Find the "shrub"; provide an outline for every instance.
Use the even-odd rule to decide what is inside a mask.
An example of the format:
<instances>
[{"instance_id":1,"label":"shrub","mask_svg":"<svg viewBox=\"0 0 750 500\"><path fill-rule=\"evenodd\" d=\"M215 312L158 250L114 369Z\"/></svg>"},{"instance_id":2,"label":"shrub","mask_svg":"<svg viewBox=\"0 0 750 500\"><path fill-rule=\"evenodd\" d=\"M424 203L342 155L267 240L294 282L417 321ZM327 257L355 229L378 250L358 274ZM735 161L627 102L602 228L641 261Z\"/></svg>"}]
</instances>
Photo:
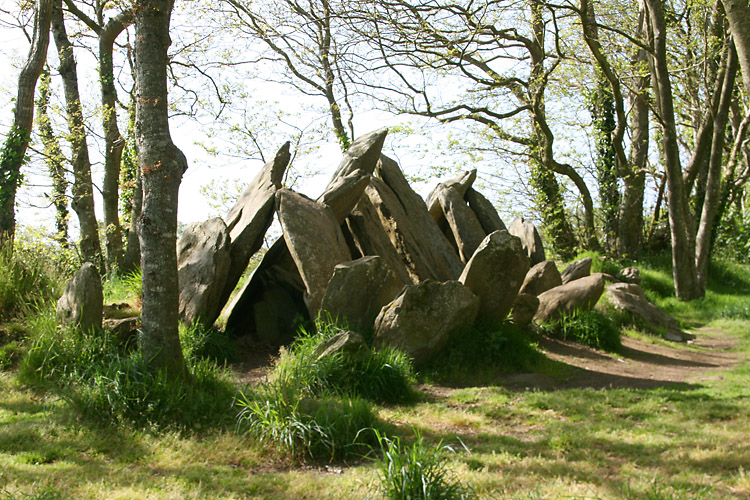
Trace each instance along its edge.
<instances>
[{"instance_id":1,"label":"shrub","mask_svg":"<svg viewBox=\"0 0 750 500\"><path fill-rule=\"evenodd\" d=\"M353 395L381 403L402 403L412 401L416 395L411 385L414 381L413 369L409 358L400 351L392 348L384 348L356 358L338 354L325 357L318 362L313 355L315 348L321 343L342 330L338 326L318 322L318 333L309 333L302 329L299 336L288 350L283 350L270 377L299 388L309 395L335 394L344 395Z\"/></svg>"},{"instance_id":2,"label":"shrub","mask_svg":"<svg viewBox=\"0 0 750 500\"><path fill-rule=\"evenodd\" d=\"M376 488L387 500L451 500L476 498L474 491L456 479L452 478L443 455L444 451L453 451L450 447L439 444L434 447L428 446L420 435L412 446L403 446L399 438L389 438L376 432L380 454L376 461L379 478L379 483Z\"/></svg>"},{"instance_id":3,"label":"shrub","mask_svg":"<svg viewBox=\"0 0 750 500\"><path fill-rule=\"evenodd\" d=\"M574 341L592 347L609 351L617 351L621 346L620 332L611 319L596 310L575 310L556 321L546 323L539 326L542 332L552 336Z\"/></svg>"},{"instance_id":4,"label":"shrub","mask_svg":"<svg viewBox=\"0 0 750 500\"><path fill-rule=\"evenodd\" d=\"M492 379L498 374L516 371L531 371L546 359L532 340L533 334L530 330L506 321L498 326L478 324L458 330L441 353L424 368L423 373L429 378L442 382L456 382L467 378L474 382L479 382L484 378Z\"/></svg>"},{"instance_id":5,"label":"shrub","mask_svg":"<svg viewBox=\"0 0 750 500\"><path fill-rule=\"evenodd\" d=\"M371 406L364 400L354 397L339 397L327 395L316 398L308 396L298 387L277 381L269 384L263 384L248 396L242 394L237 403L242 409L238 418L238 428L250 432L262 441L271 442L288 454L293 461L314 460L338 460L363 454L374 441L374 430L378 423Z\"/></svg>"}]
</instances>

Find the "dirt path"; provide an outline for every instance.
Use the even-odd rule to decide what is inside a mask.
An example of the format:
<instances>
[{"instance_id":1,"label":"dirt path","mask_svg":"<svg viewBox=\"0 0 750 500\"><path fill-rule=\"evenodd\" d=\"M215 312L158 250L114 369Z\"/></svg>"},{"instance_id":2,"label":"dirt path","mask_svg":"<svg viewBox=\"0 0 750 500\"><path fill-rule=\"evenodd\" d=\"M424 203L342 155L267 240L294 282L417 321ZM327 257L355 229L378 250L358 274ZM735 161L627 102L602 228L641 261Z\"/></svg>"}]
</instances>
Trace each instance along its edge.
<instances>
[{"instance_id":1,"label":"dirt path","mask_svg":"<svg viewBox=\"0 0 750 500\"><path fill-rule=\"evenodd\" d=\"M611 355L573 343L545 337L541 339L540 346L551 360L577 368L570 377L562 381L547 375L533 374L515 374L504 378L502 382L511 388L522 390L534 389L549 390L586 387L597 388L650 388L678 384L690 385L719 376L716 372L729 368L741 361L735 349L737 340L716 329L705 328L695 331L696 337L689 350L681 345L660 345L623 336L623 347L617 355Z\"/></svg>"}]
</instances>

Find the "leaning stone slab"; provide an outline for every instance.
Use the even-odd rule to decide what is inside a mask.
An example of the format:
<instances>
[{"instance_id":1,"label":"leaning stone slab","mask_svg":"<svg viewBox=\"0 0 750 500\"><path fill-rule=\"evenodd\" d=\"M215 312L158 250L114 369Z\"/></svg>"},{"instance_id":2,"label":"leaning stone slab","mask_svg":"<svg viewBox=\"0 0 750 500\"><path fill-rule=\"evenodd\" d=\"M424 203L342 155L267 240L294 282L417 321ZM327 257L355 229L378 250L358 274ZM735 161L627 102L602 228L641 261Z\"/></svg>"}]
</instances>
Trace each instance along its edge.
<instances>
[{"instance_id":1,"label":"leaning stone slab","mask_svg":"<svg viewBox=\"0 0 750 500\"><path fill-rule=\"evenodd\" d=\"M434 279L441 281L455 280L460 274L464 266L458 255L428 212L425 202L409 185L396 162L382 154L376 169L376 175L380 178L373 180L367 188L366 193L378 212L382 223L394 246L412 273L421 280Z\"/></svg>"},{"instance_id":2,"label":"leaning stone slab","mask_svg":"<svg viewBox=\"0 0 750 500\"><path fill-rule=\"evenodd\" d=\"M529 267L529 260L522 248L520 239L511 235L506 231L495 231L484 239L474 253L461 274L459 281L472 291L480 300L479 316L498 323L503 322L511 309Z\"/></svg>"},{"instance_id":3,"label":"leaning stone slab","mask_svg":"<svg viewBox=\"0 0 750 500\"><path fill-rule=\"evenodd\" d=\"M467 190L476 177L476 170L463 173L453 179L437 185L428 198L427 204L430 214L449 240L455 243L458 252L463 263L468 261L487 234L484 230L474 211L468 206L464 197Z\"/></svg>"},{"instance_id":4,"label":"leaning stone slab","mask_svg":"<svg viewBox=\"0 0 750 500\"><path fill-rule=\"evenodd\" d=\"M192 324L198 321L207 326L212 325L218 316L223 305L221 300L230 267L230 240L227 228L223 220L219 217L199 223L193 223L187 226L177 243L178 264L179 302L180 319L186 324Z\"/></svg>"},{"instance_id":5,"label":"leaning stone slab","mask_svg":"<svg viewBox=\"0 0 750 500\"><path fill-rule=\"evenodd\" d=\"M531 267L526 276L520 290L520 293L525 293L537 296L546 291L555 287L563 284L561 276L553 260L546 260Z\"/></svg>"},{"instance_id":6,"label":"leaning stone slab","mask_svg":"<svg viewBox=\"0 0 750 500\"><path fill-rule=\"evenodd\" d=\"M64 292L57 303L56 313L59 323L67 325L76 326L85 331L102 327L103 303L103 291L99 272L91 262L85 262L68 283Z\"/></svg>"},{"instance_id":7,"label":"leaning stone slab","mask_svg":"<svg viewBox=\"0 0 750 500\"><path fill-rule=\"evenodd\" d=\"M561 276L563 284L591 275L591 269L593 260L590 256L573 262L572 262L562 271Z\"/></svg>"},{"instance_id":8,"label":"leaning stone slab","mask_svg":"<svg viewBox=\"0 0 750 500\"><path fill-rule=\"evenodd\" d=\"M350 328L360 332L371 329L375 319L382 308L398 296L403 288L404 284L390 269L385 260L378 256L367 256L356 260L336 265L321 304L321 311L326 311L335 319L345 320Z\"/></svg>"},{"instance_id":9,"label":"leaning stone slab","mask_svg":"<svg viewBox=\"0 0 750 500\"><path fill-rule=\"evenodd\" d=\"M619 310L624 311L634 318L648 325L665 330L665 339L680 342L694 339L693 335L683 331L675 319L661 310L647 299L642 289L638 284L626 283L614 283L606 286L607 297L612 306Z\"/></svg>"},{"instance_id":10,"label":"leaning stone slab","mask_svg":"<svg viewBox=\"0 0 750 500\"><path fill-rule=\"evenodd\" d=\"M252 255L259 250L262 245L264 236L273 219L275 193L281 186L284 173L290 161L290 143L286 142L278 151L272 160L265 165L242 194L237 202L224 219L229 232L231 242L230 257L230 266L220 300L221 308L226 303L246 268Z\"/></svg>"},{"instance_id":11,"label":"leaning stone slab","mask_svg":"<svg viewBox=\"0 0 750 500\"><path fill-rule=\"evenodd\" d=\"M284 235L284 239L306 287L306 303L312 317L317 316L329 281L337 264L351 260L351 254L338 223L330 208L287 189L282 189L277 192L278 204L278 214Z\"/></svg>"},{"instance_id":12,"label":"leaning stone slab","mask_svg":"<svg viewBox=\"0 0 750 500\"><path fill-rule=\"evenodd\" d=\"M338 355L354 359L363 359L370 351L363 337L358 333L351 331L344 331L336 334L332 337L320 343L313 352L312 356L317 362L327 357Z\"/></svg>"},{"instance_id":13,"label":"leaning stone slab","mask_svg":"<svg viewBox=\"0 0 750 500\"><path fill-rule=\"evenodd\" d=\"M539 306L534 318L535 322L553 321L558 319L563 315L576 310L588 310L594 307L604 291L604 279L601 273L591 275L551 289L539 295Z\"/></svg>"},{"instance_id":14,"label":"leaning stone slab","mask_svg":"<svg viewBox=\"0 0 750 500\"><path fill-rule=\"evenodd\" d=\"M464 197L471 209L475 214L486 234L489 234L497 230L506 230L506 227L492 203L478 191L471 187L469 187L466 192Z\"/></svg>"},{"instance_id":15,"label":"leaning stone slab","mask_svg":"<svg viewBox=\"0 0 750 500\"><path fill-rule=\"evenodd\" d=\"M413 359L416 366L423 365L442 350L455 330L463 326L469 326L475 321L479 308L479 299L466 287L456 281L441 283L429 280L416 285L407 285L399 297L382 309L375 322L375 346L389 345L402 349Z\"/></svg>"},{"instance_id":16,"label":"leaning stone slab","mask_svg":"<svg viewBox=\"0 0 750 500\"><path fill-rule=\"evenodd\" d=\"M508 230L511 234L520 238L523 246L529 256L532 266L545 260L545 253L541 238L535 226L530 221L526 220L521 217L517 217L508 225Z\"/></svg>"}]
</instances>

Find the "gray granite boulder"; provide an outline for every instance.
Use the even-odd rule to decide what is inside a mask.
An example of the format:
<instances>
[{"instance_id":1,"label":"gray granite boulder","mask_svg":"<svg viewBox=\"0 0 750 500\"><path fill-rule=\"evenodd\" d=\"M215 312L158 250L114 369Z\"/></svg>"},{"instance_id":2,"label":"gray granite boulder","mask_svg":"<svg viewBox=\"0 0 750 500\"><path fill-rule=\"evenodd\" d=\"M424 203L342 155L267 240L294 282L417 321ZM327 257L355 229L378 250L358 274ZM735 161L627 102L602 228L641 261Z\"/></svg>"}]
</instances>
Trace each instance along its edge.
<instances>
[{"instance_id":1,"label":"gray granite boulder","mask_svg":"<svg viewBox=\"0 0 750 500\"><path fill-rule=\"evenodd\" d=\"M530 324L539 306L539 299L534 295L526 293L519 293L514 300L511 315L514 323L520 326L526 326Z\"/></svg>"},{"instance_id":2,"label":"gray granite boulder","mask_svg":"<svg viewBox=\"0 0 750 500\"><path fill-rule=\"evenodd\" d=\"M586 257L572 262L562 271L561 276L563 284L569 283L571 281L579 279L590 275L593 259L590 257Z\"/></svg>"},{"instance_id":3,"label":"gray granite boulder","mask_svg":"<svg viewBox=\"0 0 750 500\"><path fill-rule=\"evenodd\" d=\"M359 359L366 357L370 350L362 336L356 332L350 331L343 331L322 342L313 351L312 356L316 361L320 361L325 358L330 356L339 355L350 358Z\"/></svg>"},{"instance_id":4,"label":"gray granite boulder","mask_svg":"<svg viewBox=\"0 0 750 500\"><path fill-rule=\"evenodd\" d=\"M85 262L68 283L64 292L57 303L56 313L59 322L65 325L76 326L85 331L102 327L103 309L103 290L100 276L96 267L91 262Z\"/></svg>"},{"instance_id":5,"label":"gray granite boulder","mask_svg":"<svg viewBox=\"0 0 750 500\"><path fill-rule=\"evenodd\" d=\"M575 310L588 310L594 307L604 291L604 277L600 272L586 277L581 278L551 289L539 295L539 306L533 320L537 322L553 321L558 319L562 316Z\"/></svg>"},{"instance_id":6,"label":"gray granite boulder","mask_svg":"<svg viewBox=\"0 0 750 500\"><path fill-rule=\"evenodd\" d=\"M423 365L443 349L450 337L458 328L471 325L475 321L479 308L479 299L466 287L457 281L450 281L443 283L428 280L416 285L406 286L400 296L382 309L375 322L375 338L374 345L378 347L388 345L399 348L412 357L416 366Z\"/></svg>"},{"instance_id":7,"label":"gray granite boulder","mask_svg":"<svg viewBox=\"0 0 750 500\"><path fill-rule=\"evenodd\" d=\"M390 269L386 261L378 256L367 256L356 260L336 265L322 301L321 310L329 313L333 319L345 320L348 326L357 331L363 331L371 329L375 319L382 307L389 303L398 296L403 288L404 284Z\"/></svg>"},{"instance_id":8,"label":"gray granite boulder","mask_svg":"<svg viewBox=\"0 0 750 500\"><path fill-rule=\"evenodd\" d=\"M524 249L525 249L530 259L530 264L533 266L545 260L545 253L540 235L533 223L521 217L517 217L512 221L508 227L509 233L520 238Z\"/></svg>"},{"instance_id":9,"label":"gray granite boulder","mask_svg":"<svg viewBox=\"0 0 750 500\"><path fill-rule=\"evenodd\" d=\"M639 269L636 267L626 267L619 272L617 277L622 281L639 285L642 280Z\"/></svg>"},{"instance_id":10,"label":"gray granite boulder","mask_svg":"<svg viewBox=\"0 0 750 500\"><path fill-rule=\"evenodd\" d=\"M208 326L212 325L218 316L224 304L221 301L230 267L230 239L226 225L220 217L188 225L180 237L177 244L178 263L179 307L180 319L187 325L198 321Z\"/></svg>"},{"instance_id":11,"label":"gray granite boulder","mask_svg":"<svg viewBox=\"0 0 750 500\"><path fill-rule=\"evenodd\" d=\"M486 320L490 320L499 323L503 321L510 311L529 267L529 260L522 248L520 239L511 235L506 231L502 230L493 232L484 239L476 250L459 277L459 281L472 291L480 300L479 316Z\"/></svg>"},{"instance_id":12,"label":"gray granite boulder","mask_svg":"<svg viewBox=\"0 0 750 500\"><path fill-rule=\"evenodd\" d=\"M531 267L528 272L521 287L520 292L530 294L536 296L550 289L563 284L561 276L553 260L545 260Z\"/></svg>"},{"instance_id":13,"label":"gray granite boulder","mask_svg":"<svg viewBox=\"0 0 750 500\"><path fill-rule=\"evenodd\" d=\"M464 197L471 209L475 214L486 234L489 234L497 230L507 230L497 211L490 201L478 191L471 187L469 187L466 192Z\"/></svg>"},{"instance_id":14,"label":"gray granite boulder","mask_svg":"<svg viewBox=\"0 0 750 500\"><path fill-rule=\"evenodd\" d=\"M312 318L317 316L329 281L337 264L351 260L351 254L335 216L329 207L286 189L278 190L278 214L286 244L306 287L305 300Z\"/></svg>"}]
</instances>

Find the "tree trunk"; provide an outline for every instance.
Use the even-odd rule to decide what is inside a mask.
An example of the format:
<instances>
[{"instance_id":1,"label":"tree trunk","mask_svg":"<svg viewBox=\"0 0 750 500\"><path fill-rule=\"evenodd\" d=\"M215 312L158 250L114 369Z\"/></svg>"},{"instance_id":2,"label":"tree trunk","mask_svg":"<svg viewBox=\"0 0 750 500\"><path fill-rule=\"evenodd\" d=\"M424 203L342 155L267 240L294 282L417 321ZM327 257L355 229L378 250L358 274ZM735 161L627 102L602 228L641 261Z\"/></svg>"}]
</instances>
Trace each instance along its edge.
<instances>
[{"instance_id":1,"label":"tree trunk","mask_svg":"<svg viewBox=\"0 0 750 500\"><path fill-rule=\"evenodd\" d=\"M183 173L187 166L185 157L172 141L169 130L167 98L167 73L170 17L175 0L137 0L133 3L135 16L136 100L136 141L143 188L143 209L138 225L141 250L141 264L143 280L142 325L141 346L145 361L154 370L163 370L171 379L188 376L178 336L178 286L176 242L178 190Z\"/></svg>"},{"instance_id":2,"label":"tree trunk","mask_svg":"<svg viewBox=\"0 0 750 500\"><path fill-rule=\"evenodd\" d=\"M700 293L697 285L695 261L695 244L690 210L683 180L676 129L672 90L666 54L666 26L663 9L662 0L645 0L649 16L649 39L652 44L651 67L656 104L663 133L663 141L665 160L665 173L667 177L668 191L667 197L671 234L673 276L676 296L681 300L688 301L699 297Z\"/></svg>"},{"instance_id":3,"label":"tree trunk","mask_svg":"<svg viewBox=\"0 0 750 500\"><path fill-rule=\"evenodd\" d=\"M72 47L66 32L61 2L56 1L53 9L52 32L58 51L60 62L59 72L63 81L69 128L74 179L72 207L78 215L81 237L79 246L83 259L96 265L100 272L104 270L101 248L94 206L93 187L91 176L91 168L77 78L77 70Z\"/></svg>"},{"instance_id":4,"label":"tree trunk","mask_svg":"<svg viewBox=\"0 0 750 500\"><path fill-rule=\"evenodd\" d=\"M119 217L119 183L122 152L125 144L117 125L116 96L116 90L114 82L113 53L113 47L115 39L128 25L132 23L133 15L131 10L127 10L109 20L99 34L99 67L102 98L103 127L105 135L105 166L102 193L105 234L105 241L107 252L107 268L109 272L123 269L123 242L122 229Z\"/></svg>"},{"instance_id":5,"label":"tree trunk","mask_svg":"<svg viewBox=\"0 0 750 500\"><path fill-rule=\"evenodd\" d=\"M122 273L127 274L133 272L140 266L140 244L137 232L137 222L140 218L142 209L142 201L143 195L140 169L136 169L136 175L135 186L133 191L132 206L130 214L130 222L127 234L127 238L126 249L123 262Z\"/></svg>"},{"instance_id":6,"label":"tree trunk","mask_svg":"<svg viewBox=\"0 0 750 500\"><path fill-rule=\"evenodd\" d=\"M46 60L53 3L57 0L39 0L36 7L33 38L27 61L19 74L13 124L0 153L0 244L12 248L15 232L15 203L16 193L21 181L21 169L28 146L33 125L34 103L34 95L37 81Z\"/></svg>"},{"instance_id":7,"label":"tree trunk","mask_svg":"<svg viewBox=\"0 0 750 500\"><path fill-rule=\"evenodd\" d=\"M742 70L743 81L746 91L750 91L750 5L747 0L723 0L727 19L729 23L729 28L733 38L738 57L739 64Z\"/></svg>"},{"instance_id":8,"label":"tree trunk","mask_svg":"<svg viewBox=\"0 0 750 500\"><path fill-rule=\"evenodd\" d=\"M69 216L67 192L68 184L65 174L64 157L59 145L58 140L54 133L48 113L50 97L50 76L49 69L45 68L40 76L39 97L37 101L39 133L41 137L44 148L45 161L48 167L52 184L52 194L47 196L55 207L55 215L56 231L55 240L65 247L69 246L68 227L68 220Z\"/></svg>"},{"instance_id":9,"label":"tree trunk","mask_svg":"<svg viewBox=\"0 0 750 500\"><path fill-rule=\"evenodd\" d=\"M721 193L722 163L726 130L728 122L730 106L735 86L735 78L737 70L737 56L733 46L730 46L726 66L718 111L716 116L707 180L700 221L696 237L696 263L699 292L701 296L705 295L708 273L708 268L711 245L711 240L715 218L720 203Z\"/></svg>"}]
</instances>

